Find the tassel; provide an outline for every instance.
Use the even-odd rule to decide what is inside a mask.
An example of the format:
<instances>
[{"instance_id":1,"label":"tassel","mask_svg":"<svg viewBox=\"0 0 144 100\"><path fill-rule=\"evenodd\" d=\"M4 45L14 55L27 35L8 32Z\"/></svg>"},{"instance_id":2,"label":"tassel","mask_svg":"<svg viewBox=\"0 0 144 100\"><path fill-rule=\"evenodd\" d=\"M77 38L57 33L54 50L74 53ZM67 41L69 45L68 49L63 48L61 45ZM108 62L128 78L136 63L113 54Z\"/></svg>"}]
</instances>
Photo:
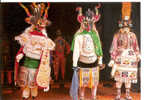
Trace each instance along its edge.
<instances>
[{"instance_id":1,"label":"tassel","mask_svg":"<svg viewBox=\"0 0 144 100\"><path fill-rule=\"evenodd\" d=\"M90 75L89 78L89 88L92 88L93 79L92 78L92 69L88 70L90 71L89 74Z\"/></svg>"},{"instance_id":2,"label":"tassel","mask_svg":"<svg viewBox=\"0 0 144 100\"><path fill-rule=\"evenodd\" d=\"M70 95L73 99L74 100L78 100L78 90L79 86L78 77L77 70L78 69L74 70L72 79L72 83L70 89L69 93L70 91Z\"/></svg>"}]
</instances>

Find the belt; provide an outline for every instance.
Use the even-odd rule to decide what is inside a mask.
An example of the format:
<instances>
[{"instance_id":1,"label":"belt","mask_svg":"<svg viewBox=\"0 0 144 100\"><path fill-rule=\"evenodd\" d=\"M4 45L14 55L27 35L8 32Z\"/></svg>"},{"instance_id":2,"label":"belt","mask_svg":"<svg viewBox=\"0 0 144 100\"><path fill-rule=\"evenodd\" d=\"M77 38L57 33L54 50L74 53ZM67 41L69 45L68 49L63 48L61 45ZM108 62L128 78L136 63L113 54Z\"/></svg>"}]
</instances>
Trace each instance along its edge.
<instances>
[{"instance_id":1,"label":"belt","mask_svg":"<svg viewBox=\"0 0 144 100\"><path fill-rule=\"evenodd\" d=\"M89 68L98 67L97 61L96 61L93 63L91 63L87 64L80 61L78 61L78 66L81 68Z\"/></svg>"}]
</instances>

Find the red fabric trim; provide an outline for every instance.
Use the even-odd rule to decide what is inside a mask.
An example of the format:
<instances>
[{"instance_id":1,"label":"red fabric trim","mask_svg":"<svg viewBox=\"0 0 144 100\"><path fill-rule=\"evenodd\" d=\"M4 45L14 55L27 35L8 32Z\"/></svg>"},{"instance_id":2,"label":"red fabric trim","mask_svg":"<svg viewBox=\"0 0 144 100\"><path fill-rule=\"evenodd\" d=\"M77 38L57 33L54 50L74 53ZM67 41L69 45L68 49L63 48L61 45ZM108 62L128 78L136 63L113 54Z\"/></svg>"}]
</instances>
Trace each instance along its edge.
<instances>
[{"instance_id":1,"label":"red fabric trim","mask_svg":"<svg viewBox=\"0 0 144 100\"><path fill-rule=\"evenodd\" d=\"M94 16L95 22L99 21L99 20L101 16L100 14L98 15L96 15Z\"/></svg>"},{"instance_id":2,"label":"red fabric trim","mask_svg":"<svg viewBox=\"0 0 144 100\"><path fill-rule=\"evenodd\" d=\"M36 35L43 36L45 37L44 33L43 35L42 32L34 31L29 33L32 35Z\"/></svg>"},{"instance_id":3,"label":"red fabric trim","mask_svg":"<svg viewBox=\"0 0 144 100\"><path fill-rule=\"evenodd\" d=\"M83 23L82 22L84 18L84 16L78 16L77 19L79 23Z\"/></svg>"},{"instance_id":4,"label":"red fabric trim","mask_svg":"<svg viewBox=\"0 0 144 100\"><path fill-rule=\"evenodd\" d=\"M16 58L18 54L19 55L21 53L23 53L23 47L24 49L23 45L19 50L16 55L15 60L14 73L14 81L17 81L18 71L19 65L19 61L18 63Z\"/></svg>"}]
</instances>

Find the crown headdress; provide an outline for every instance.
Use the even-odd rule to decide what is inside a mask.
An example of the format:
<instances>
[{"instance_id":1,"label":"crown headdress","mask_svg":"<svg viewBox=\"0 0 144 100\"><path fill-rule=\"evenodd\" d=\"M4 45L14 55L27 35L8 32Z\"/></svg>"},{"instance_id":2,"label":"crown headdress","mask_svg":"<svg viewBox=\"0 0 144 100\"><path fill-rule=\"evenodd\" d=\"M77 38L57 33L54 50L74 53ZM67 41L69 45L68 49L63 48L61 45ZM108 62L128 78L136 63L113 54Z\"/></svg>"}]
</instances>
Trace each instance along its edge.
<instances>
[{"instance_id":1,"label":"crown headdress","mask_svg":"<svg viewBox=\"0 0 144 100\"><path fill-rule=\"evenodd\" d=\"M121 11L122 15L122 19L123 20L119 21L119 27L132 27L132 23L130 19L131 17L131 3L129 2L122 2L122 7Z\"/></svg>"}]
</instances>

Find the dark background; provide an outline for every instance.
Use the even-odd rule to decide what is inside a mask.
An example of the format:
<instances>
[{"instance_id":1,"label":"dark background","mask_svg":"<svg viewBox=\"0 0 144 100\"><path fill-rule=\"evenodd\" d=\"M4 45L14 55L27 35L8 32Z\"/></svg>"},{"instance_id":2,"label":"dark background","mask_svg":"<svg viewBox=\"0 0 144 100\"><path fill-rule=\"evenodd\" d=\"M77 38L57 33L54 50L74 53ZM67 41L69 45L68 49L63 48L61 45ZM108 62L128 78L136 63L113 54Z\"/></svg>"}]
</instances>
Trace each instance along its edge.
<instances>
[{"instance_id":1,"label":"dark background","mask_svg":"<svg viewBox=\"0 0 144 100\"><path fill-rule=\"evenodd\" d=\"M15 36L20 34L30 25L26 23L25 22L24 20L27 16L23 8L22 8L17 4L19 3L1 3L0 6L0 13L1 11L0 20L0 52L1 56L4 54L9 56L6 64L4 64L1 60L0 69L3 70L13 70L14 66L14 61L16 53L20 47L20 46L14 39ZM56 37L56 31L57 29L61 29L63 37L71 44L73 37L74 33L77 31L80 26L80 25L77 20L77 12L75 11L76 7L80 6L83 8L83 12L84 12L89 8L94 9L95 5L99 4L97 2L89 3L66 3L62 2L64 3L50 3L50 8L48 12L49 17L47 18L52 22L52 26L47 27L47 31L48 35L53 41ZM102 42L104 57L104 63L108 65L109 59L110 61L109 51L110 47L113 37L114 33L118 30L118 20L120 20L121 16L121 3L117 2L118 3L110 2L103 2L100 9L101 17L98 23L96 23L97 29L99 32L100 37ZM133 26L132 31L134 31L138 39L139 44L140 46L140 3L136 2L132 2L132 11L131 18L133 22ZM71 67L72 69L72 51L71 54L67 56L66 77L67 80L71 80L72 72ZM106 67L101 73L100 79L103 80L109 80L110 78L110 73L111 69L107 66ZM22 3L29 8L29 3ZM6 52L7 50L7 54L5 53L3 53Z\"/></svg>"}]
</instances>

